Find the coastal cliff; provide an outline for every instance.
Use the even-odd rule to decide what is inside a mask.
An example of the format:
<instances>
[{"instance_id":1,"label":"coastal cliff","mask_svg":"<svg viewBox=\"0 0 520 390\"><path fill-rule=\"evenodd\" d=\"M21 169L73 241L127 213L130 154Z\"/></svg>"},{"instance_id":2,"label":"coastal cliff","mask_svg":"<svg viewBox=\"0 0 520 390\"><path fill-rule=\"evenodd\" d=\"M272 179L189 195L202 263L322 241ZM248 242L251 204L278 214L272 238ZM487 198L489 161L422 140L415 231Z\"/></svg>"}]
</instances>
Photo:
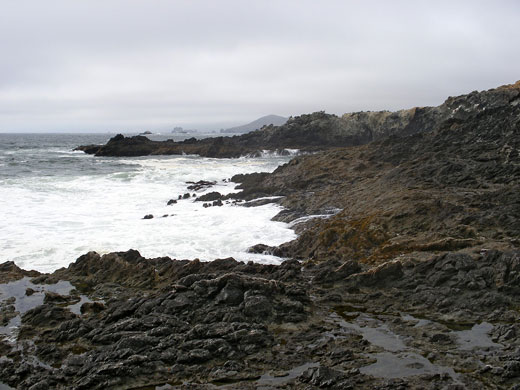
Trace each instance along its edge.
<instances>
[{"instance_id":1,"label":"coastal cliff","mask_svg":"<svg viewBox=\"0 0 520 390\"><path fill-rule=\"evenodd\" d=\"M474 117L487 110L492 110L507 106L519 97L518 83L510 87L502 87L482 92L476 92L456 97L450 97L439 107L420 107L394 112L387 111L350 113L340 117L322 112L292 117L282 126L267 126L262 129L239 136L201 139L190 138L181 142L168 141L153 141L144 136L125 137L118 135L109 140L106 145L90 145L80 146L76 149L100 156L136 156L194 154L206 157L228 158L259 154L265 150L286 154L286 149L297 149L303 152L312 152L337 147L361 145L391 136L405 136L413 134L432 131L441 127L447 122L454 120L466 120Z\"/></svg>"},{"instance_id":2,"label":"coastal cliff","mask_svg":"<svg viewBox=\"0 0 520 390\"><path fill-rule=\"evenodd\" d=\"M161 258L145 259L135 250L101 255L91 251L51 275L24 271L9 262L0 265L0 280L28 288L17 300L2 296L0 315L4 325L19 317L19 333L1 338L0 381L21 389L374 389L520 389L520 159L520 83L449 99L440 107L388 112L346 114L342 118L320 113L293 118L285 125L252 133L249 147L245 136L228 138L242 141L240 154L258 149L298 148L322 152L296 157L270 174L237 175L231 179L240 184L241 192L223 197L251 207L273 201L285 207L275 219L292 223L299 235L296 240L273 248L259 243L249 250L276 254L288 259L278 266L238 262L231 258L206 262ZM173 149L154 149L145 139L117 137L96 153L150 146L149 154L177 150L184 143L157 143ZM215 149L217 155L239 151L221 139L184 142L186 147ZM30 297L41 298L41 304L26 310L17 302ZM63 280L75 288L62 294L49 291Z\"/></svg>"},{"instance_id":3,"label":"coastal cliff","mask_svg":"<svg viewBox=\"0 0 520 390\"><path fill-rule=\"evenodd\" d=\"M304 259L353 258L373 263L399 255L432 250L450 250L476 246L498 249L520 244L520 207L518 195L520 191L520 83L514 87L499 89L499 94L507 90L513 98L506 104L489 105L475 114L470 110L446 121L437 129L427 132L419 132L406 137L393 136L360 147L340 148L307 156L299 156L269 175L238 176L233 180L242 181L243 192L236 196L248 199L269 196L284 196L278 202L286 208L276 219L289 222L312 214L328 218L316 218L294 242L277 247L275 252L282 255ZM477 95L467 95L468 101L456 100L459 107L474 107Z\"/></svg>"}]
</instances>

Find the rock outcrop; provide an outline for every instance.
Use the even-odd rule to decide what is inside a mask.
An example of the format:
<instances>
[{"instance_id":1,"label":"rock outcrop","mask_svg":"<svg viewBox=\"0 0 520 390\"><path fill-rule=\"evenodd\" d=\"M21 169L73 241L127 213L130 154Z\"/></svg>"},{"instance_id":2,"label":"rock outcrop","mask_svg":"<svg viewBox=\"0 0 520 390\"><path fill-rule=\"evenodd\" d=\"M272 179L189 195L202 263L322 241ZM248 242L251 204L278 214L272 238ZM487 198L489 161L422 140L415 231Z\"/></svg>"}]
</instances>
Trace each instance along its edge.
<instances>
[{"instance_id":1,"label":"rock outcrop","mask_svg":"<svg viewBox=\"0 0 520 390\"><path fill-rule=\"evenodd\" d=\"M516 307L519 298L520 251L490 251L472 256L460 253L435 256L426 261L419 259L397 259L372 268L353 262L329 261L302 265L296 261L288 261L279 266L269 266L224 259L206 263L174 260L167 258L143 259L136 250L101 256L91 251L66 268L39 278L40 284L66 279L98 302L82 304L81 314L73 314L61 300L51 299L24 314L16 345L1 340L0 380L19 389L53 388L58 389L122 389L148 387L211 389L224 384L229 389L303 389L441 388L514 388L520 377L519 313Z\"/></svg>"},{"instance_id":2,"label":"rock outcrop","mask_svg":"<svg viewBox=\"0 0 520 390\"><path fill-rule=\"evenodd\" d=\"M271 200L286 207L275 219L291 222L300 216L321 216L308 221L303 233L294 241L272 250L275 254L303 259L354 259L374 263L403 255L474 248L499 249L520 245L520 206L518 195L520 191L520 83L514 88L500 89L495 92L485 92L484 96L496 93L500 99L495 103L473 94L468 95L466 100L454 99L459 107L474 107L477 101L488 101L486 108L477 114L467 113L447 121L435 131L417 133L406 137L391 137L363 146L337 149L308 156L297 157L271 174L233 177L235 181L242 182L243 192L233 196L245 199L275 195L283 198Z\"/></svg>"}]
</instances>

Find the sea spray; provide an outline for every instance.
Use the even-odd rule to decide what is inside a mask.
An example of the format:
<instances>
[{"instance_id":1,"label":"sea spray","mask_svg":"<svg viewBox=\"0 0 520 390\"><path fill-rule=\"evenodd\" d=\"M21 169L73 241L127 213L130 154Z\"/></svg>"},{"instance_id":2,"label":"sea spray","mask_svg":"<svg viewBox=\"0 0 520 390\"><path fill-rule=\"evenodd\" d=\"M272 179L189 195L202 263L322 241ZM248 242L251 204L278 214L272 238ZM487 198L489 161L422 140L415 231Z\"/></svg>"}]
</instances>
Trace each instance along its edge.
<instances>
[{"instance_id":1,"label":"sea spray","mask_svg":"<svg viewBox=\"0 0 520 390\"><path fill-rule=\"evenodd\" d=\"M72 151L74 136L70 135L67 143L61 142L59 134L44 142L35 135L29 140L23 135L17 135L11 144L4 143L0 150L0 162L10 165L0 178L0 205L3 217L0 221L1 240L0 247L4 260L14 260L20 267L47 272L66 266L83 253L93 250L100 253L136 249L145 257L169 256L173 258L210 260L232 256L238 260L277 264L282 260L273 256L247 253L247 248L258 243L277 245L295 238L295 234L287 224L270 221L282 208L273 204L252 208L226 203L221 207L204 208L202 202L196 202L193 194L199 196L209 191L217 191L224 194L234 191L235 184L225 181L234 174L274 170L279 165L289 160L288 156L267 156L259 158L219 159L202 158L195 156L159 156L119 159L95 157ZM215 186L198 192L188 191L186 182L199 180L217 181ZM167 207L167 201L189 192L191 196ZM154 215L152 219L142 219L146 215Z\"/></svg>"}]
</instances>

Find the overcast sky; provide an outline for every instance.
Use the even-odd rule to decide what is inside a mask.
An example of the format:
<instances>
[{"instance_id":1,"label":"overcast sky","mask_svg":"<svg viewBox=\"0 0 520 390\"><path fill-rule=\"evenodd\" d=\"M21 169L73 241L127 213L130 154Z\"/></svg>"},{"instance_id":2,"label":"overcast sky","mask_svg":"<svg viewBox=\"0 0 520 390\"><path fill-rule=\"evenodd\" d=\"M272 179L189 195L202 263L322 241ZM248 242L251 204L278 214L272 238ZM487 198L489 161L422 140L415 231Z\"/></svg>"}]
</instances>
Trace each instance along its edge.
<instances>
[{"instance_id":1,"label":"overcast sky","mask_svg":"<svg viewBox=\"0 0 520 390\"><path fill-rule=\"evenodd\" d=\"M211 129L246 123L266 114L295 115L321 110L338 114L362 110L398 109L441 104L446 97L494 87L520 80L520 1L437 1L257 0L190 0L182 1L140 0L55 0L0 0L0 132L160 130L181 126L188 128Z\"/></svg>"}]
</instances>

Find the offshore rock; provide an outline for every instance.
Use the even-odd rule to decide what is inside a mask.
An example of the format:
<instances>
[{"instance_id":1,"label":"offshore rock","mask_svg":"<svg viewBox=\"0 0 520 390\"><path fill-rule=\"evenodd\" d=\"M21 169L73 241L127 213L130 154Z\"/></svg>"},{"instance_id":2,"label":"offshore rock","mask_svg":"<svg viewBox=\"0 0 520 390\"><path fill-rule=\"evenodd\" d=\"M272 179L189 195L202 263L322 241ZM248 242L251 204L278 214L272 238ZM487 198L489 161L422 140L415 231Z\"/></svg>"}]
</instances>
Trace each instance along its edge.
<instances>
[{"instance_id":1,"label":"offshore rock","mask_svg":"<svg viewBox=\"0 0 520 390\"><path fill-rule=\"evenodd\" d=\"M224 197L223 196L221 193L217 192L210 192L208 193L198 197L195 201L210 202L220 200Z\"/></svg>"},{"instance_id":2,"label":"offshore rock","mask_svg":"<svg viewBox=\"0 0 520 390\"><path fill-rule=\"evenodd\" d=\"M212 181L200 180L198 182L194 182L190 181L185 183L190 184L187 188L190 190L198 191L206 189L211 187L215 185L217 181Z\"/></svg>"}]
</instances>

